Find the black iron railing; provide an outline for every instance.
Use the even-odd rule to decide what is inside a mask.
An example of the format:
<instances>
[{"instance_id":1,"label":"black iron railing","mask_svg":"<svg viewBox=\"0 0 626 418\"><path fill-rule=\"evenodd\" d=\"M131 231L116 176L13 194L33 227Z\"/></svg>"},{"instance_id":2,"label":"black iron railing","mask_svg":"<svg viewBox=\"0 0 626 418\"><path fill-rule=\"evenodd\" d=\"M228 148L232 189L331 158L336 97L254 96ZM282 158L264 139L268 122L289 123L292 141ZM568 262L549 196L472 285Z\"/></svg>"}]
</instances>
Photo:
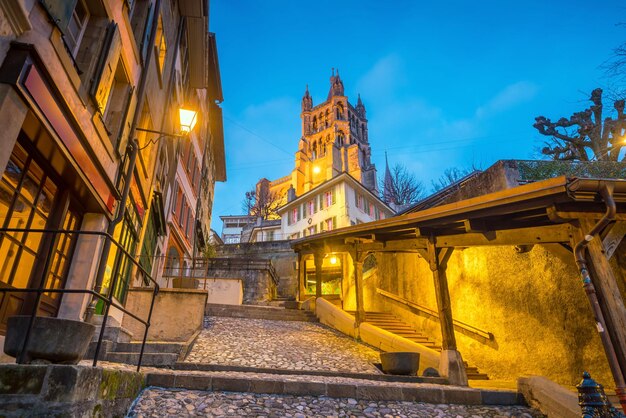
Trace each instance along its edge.
<instances>
[{"instance_id":1,"label":"black iron railing","mask_svg":"<svg viewBox=\"0 0 626 418\"><path fill-rule=\"evenodd\" d=\"M145 328L136 371L140 370L155 300L159 290L159 286L151 276L128 251L109 234L105 232L76 230L31 229L17 228L0 228L0 235L14 233L26 233L30 234L39 233L52 236L52 244L48 246L47 252L42 270L38 288L0 288L0 293L35 293L36 297L23 343L17 357L17 363L24 363L33 326L40 306L42 294L46 293L69 294L88 294L104 303L103 318L94 354L93 367L97 366L98 359L106 326L109 311L111 306L143 324ZM56 248L57 237L62 234L73 234L77 236L98 236L110 241L117 249L119 255L130 261L136 267L136 273L142 276L144 285L154 285L148 316L145 320L136 315L114 300L113 293L117 285L119 275L115 269L120 263L116 262L111 277L111 281L106 296L90 289L58 289L45 287L45 285ZM104 263L107 260L99 260Z\"/></svg>"},{"instance_id":2,"label":"black iron railing","mask_svg":"<svg viewBox=\"0 0 626 418\"><path fill-rule=\"evenodd\" d=\"M206 289L206 279L215 277L212 271L220 269L259 270L267 270L274 284L278 286L279 276L271 260L259 259L219 258L198 258L194 259L186 257L156 256L152 258L152 264L157 266L157 271L161 271L161 278L165 283L165 287L170 287L173 279L189 280L193 279L205 282L199 288Z\"/></svg>"}]
</instances>

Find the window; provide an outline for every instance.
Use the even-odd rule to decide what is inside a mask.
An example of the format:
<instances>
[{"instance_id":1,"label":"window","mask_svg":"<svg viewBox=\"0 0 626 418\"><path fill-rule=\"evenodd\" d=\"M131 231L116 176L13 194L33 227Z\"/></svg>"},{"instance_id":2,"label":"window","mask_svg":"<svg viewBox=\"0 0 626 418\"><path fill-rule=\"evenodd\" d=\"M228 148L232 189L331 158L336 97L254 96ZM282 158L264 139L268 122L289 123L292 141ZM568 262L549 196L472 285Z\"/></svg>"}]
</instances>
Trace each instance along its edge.
<instances>
[{"instance_id":1,"label":"window","mask_svg":"<svg viewBox=\"0 0 626 418\"><path fill-rule=\"evenodd\" d=\"M317 226L315 225L312 226L308 228L308 233L309 235L313 235L317 233Z\"/></svg>"},{"instance_id":2,"label":"window","mask_svg":"<svg viewBox=\"0 0 626 418\"><path fill-rule=\"evenodd\" d=\"M113 143L116 143L119 136L123 129L123 118L130 101L130 82L126 73L122 60L119 58L115 71L113 80L106 103L106 108L103 114L103 121Z\"/></svg>"},{"instance_id":3,"label":"window","mask_svg":"<svg viewBox=\"0 0 626 418\"><path fill-rule=\"evenodd\" d=\"M298 209L297 207L293 209L291 215L292 213L291 219L292 217L292 223L293 223L297 222L298 218Z\"/></svg>"},{"instance_id":4,"label":"window","mask_svg":"<svg viewBox=\"0 0 626 418\"><path fill-rule=\"evenodd\" d=\"M334 229L334 218L330 218L326 220L325 221L325 229L326 231L330 231Z\"/></svg>"},{"instance_id":5,"label":"window","mask_svg":"<svg viewBox=\"0 0 626 418\"><path fill-rule=\"evenodd\" d=\"M375 211L376 208L374 204L371 204L369 210L370 208L369 213L369 215L372 217L374 217Z\"/></svg>"},{"instance_id":6,"label":"window","mask_svg":"<svg viewBox=\"0 0 626 418\"><path fill-rule=\"evenodd\" d=\"M325 205L327 208L333 204L333 195L332 191L328 191L324 193Z\"/></svg>"},{"instance_id":7,"label":"window","mask_svg":"<svg viewBox=\"0 0 626 418\"><path fill-rule=\"evenodd\" d=\"M307 205L308 205L308 214L311 215L315 213L316 211L315 204L314 206L314 201L312 200L313 201L309 201Z\"/></svg>"},{"instance_id":8,"label":"window","mask_svg":"<svg viewBox=\"0 0 626 418\"><path fill-rule=\"evenodd\" d=\"M72 56L75 57L78 51L80 43L85 32L89 18L89 12L83 0L78 0L68 23L67 29L64 35L64 39Z\"/></svg>"},{"instance_id":9,"label":"window","mask_svg":"<svg viewBox=\"0 0 626 418\"><path fill-rule=\"evenodd\" d=\"M167 50L166 38L164 29L162 16L159 16L155 41L155 50L159 72L162 78L164 67Z\"/></svg>"},{"instance_id":10,"label":"window","mask_svg":"<svg viewBox=\"0 0 626 418\"><path fill-rule=\"evenodd\" d=\"M356 207L360 209L363 209L363 196L359 194L355 194L355 197Z\"/></svg>"},{"instance_id":11,"label":"window","mask_svg":"<svg viewBox=\"0 0 626 418\"><path fill-rule=\"evenodd\" d=\"M266 241L273 241L274 239L274 231L270 230L271 231L267 231L266 237Z\"/></svg>"}]
</instances>

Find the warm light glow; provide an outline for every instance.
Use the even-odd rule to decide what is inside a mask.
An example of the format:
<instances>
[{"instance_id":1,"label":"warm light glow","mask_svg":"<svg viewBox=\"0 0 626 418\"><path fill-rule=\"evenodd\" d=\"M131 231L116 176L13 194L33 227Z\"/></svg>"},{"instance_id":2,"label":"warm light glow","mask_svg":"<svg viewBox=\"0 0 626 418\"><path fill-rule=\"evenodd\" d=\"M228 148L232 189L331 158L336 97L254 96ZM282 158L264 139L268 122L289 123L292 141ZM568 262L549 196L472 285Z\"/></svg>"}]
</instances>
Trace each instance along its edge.
<instances>
[{"instance_id":1,"label":"warm light glow","mask_svg":"<svg viewBox=\"0 0 626 418\"><path fill-rule=\"evenodd\" d=\"M333 265L337 264L337 260L338 261L336 256L331 256L330 260L329 260L331 265Z\"/></svg>"},{"instance_id":2,"label":"warm light glow","mask_svg":"<svg viewBox=\"0 0 626 418\"><path fill-rule=\"evenodd\" d=\"M321 170L319 166L314 166L313 169L313 173L315 174L319 174Z\"/></svg>"},{"instance_id":3,"label":"warm light glow","mask_svg":"<svg viewBox=\"0 0 626 418\"><path fill-rule=\"evenodd\" d=\"M180 129L181 133L186 134L190 133L194 127L197 121L197 111L183 108L179 108L180 124Z\"/></svg>"}]
</instances>

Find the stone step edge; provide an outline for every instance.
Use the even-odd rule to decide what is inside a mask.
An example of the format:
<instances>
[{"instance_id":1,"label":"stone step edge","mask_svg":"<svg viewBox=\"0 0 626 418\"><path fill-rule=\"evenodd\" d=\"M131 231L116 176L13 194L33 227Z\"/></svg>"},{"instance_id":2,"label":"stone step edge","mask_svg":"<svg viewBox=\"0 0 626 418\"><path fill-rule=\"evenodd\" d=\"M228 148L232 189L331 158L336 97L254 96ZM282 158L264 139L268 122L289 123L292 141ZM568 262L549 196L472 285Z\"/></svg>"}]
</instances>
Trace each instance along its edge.
<instances>
[{"instance_id":1,"label":"stone step edge","mask_svg":"<svg viewBox=\"0 0 626 418\"><path fill-rule=\"evenodd\" d=\"M526 405L525 399L520 393L513 391L478 389L453 386L443 386L437 387L416 385L411 387L406 386L378 385L362 385L346 383L295 381L287 381L276 379L216 376L174 373L157 373L151 372L146 375L146 386L153 387L209 391L221 391L304 396L325 396L333 398L349 398L360 400L402 401L438 404L489 405Z\"/></svg>"},{"instance_id":2,"label":"stone step edge","mask_svg":"<svg viewBox=\"0 0 626 418\"><path fill-rule=\"evenodd\" d=\"M423 383L447 385L449 380L443 377L433 377L411 376L365 373L344 372L338 371L310 370L300 370L273 368L264 368L243 366L188 362L176 362L173 366L173 370L185 371L224 372L261 373L263 374L309 376L350 378L364 380L388 382L413 383Z\"/></svg>"}]
</instances>

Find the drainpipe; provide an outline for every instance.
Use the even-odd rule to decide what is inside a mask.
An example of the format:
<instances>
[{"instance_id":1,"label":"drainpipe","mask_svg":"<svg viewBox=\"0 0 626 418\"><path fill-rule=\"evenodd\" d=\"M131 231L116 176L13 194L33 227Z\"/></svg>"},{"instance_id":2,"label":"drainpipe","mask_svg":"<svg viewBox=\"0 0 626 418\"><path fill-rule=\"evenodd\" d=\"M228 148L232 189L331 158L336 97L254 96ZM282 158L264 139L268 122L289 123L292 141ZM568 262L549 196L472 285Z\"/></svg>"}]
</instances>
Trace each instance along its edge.
<instances>
[{"instance_id":1,"label":"drainpipe","mask_svg":"<svg viewBox=\"0 0 626 418\"><path fill-rule=\"evenodd\" d=\"M597 329L604 347L605 351L614 380L616 384L616 392L623 410L626 412L626 383L620 367L618 361L614 346L607 332L605 319L600 307L596 291L589 274L586 257L585 256L585 250L591 240L605 227L615 218L616 210L616 204L612 196L613 190L613 184L602 183L599 192L606 204L606 213L594 226L575 247L574 252L575 258L582 280L584 289L589 300L596 321Z\"/></svg>"}]
</instances>

